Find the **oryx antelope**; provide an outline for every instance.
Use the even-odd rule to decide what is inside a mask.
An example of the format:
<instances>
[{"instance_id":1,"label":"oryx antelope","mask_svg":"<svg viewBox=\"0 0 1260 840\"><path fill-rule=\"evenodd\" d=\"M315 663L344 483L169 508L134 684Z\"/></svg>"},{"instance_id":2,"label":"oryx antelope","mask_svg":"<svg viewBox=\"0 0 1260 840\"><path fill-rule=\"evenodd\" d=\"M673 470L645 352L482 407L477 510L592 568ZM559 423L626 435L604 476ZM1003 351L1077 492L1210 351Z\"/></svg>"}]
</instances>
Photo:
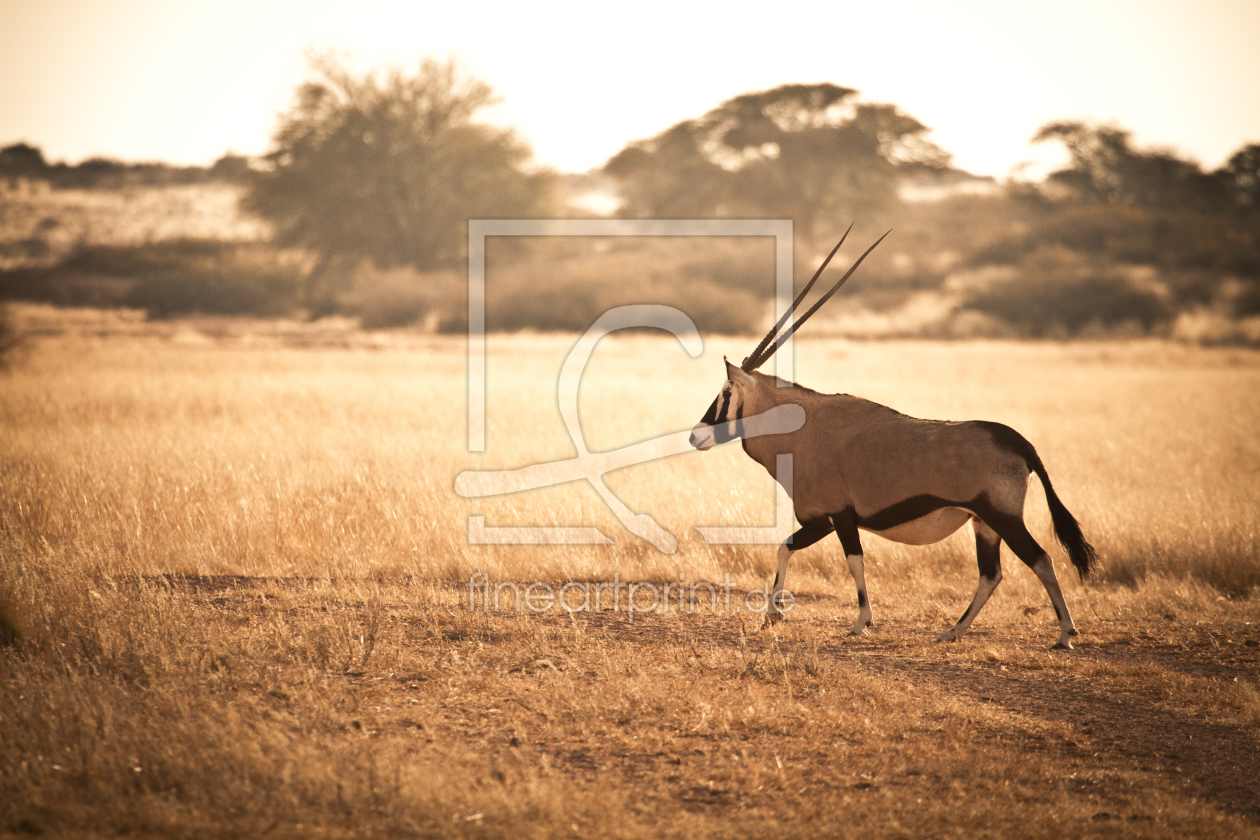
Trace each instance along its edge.
<instances>
[{"instance_id":1,"label":"oryx antelope","mask_svg":"<svg viewBox=\"0 0 1260 840\"><path fill-rule=\"evenodd\" d=\"M1016 431L999 423L980 421L953 422L916 419L874 402L844 394L824 394L756 371L852 274L882 236L810 310L775 338L841 245L836 246L787 312L739 367L726 363L727 381L691 435L690 443L702 451L740 436L745 452L776 478L777 455L792 454L792 480L785 483L801 527L778 548L778 568L766 620L782 618L778 608L792 554L836 532L857 587L859 615L849 634L866 634L872 615L866 587L860 529L906 544L923 545L940 541L970 521L975 534L980 578L975 597L955 626L940 637L940 641L960 640L1001 580L1000 545L1004 541L1044 584L1058 618L1061 634L1055 648L1069 649L1076 631L1048 554L1031 536L1022 518L1029 477L1035 472L1043 485L1056 535L1083 579L1095 565L1095 552L1077 522L1058 497L1032 444ZM802 406L807 416L804 425L795 432L744 437L742 420L788 402Z\"/></svg>"}]
</instances>

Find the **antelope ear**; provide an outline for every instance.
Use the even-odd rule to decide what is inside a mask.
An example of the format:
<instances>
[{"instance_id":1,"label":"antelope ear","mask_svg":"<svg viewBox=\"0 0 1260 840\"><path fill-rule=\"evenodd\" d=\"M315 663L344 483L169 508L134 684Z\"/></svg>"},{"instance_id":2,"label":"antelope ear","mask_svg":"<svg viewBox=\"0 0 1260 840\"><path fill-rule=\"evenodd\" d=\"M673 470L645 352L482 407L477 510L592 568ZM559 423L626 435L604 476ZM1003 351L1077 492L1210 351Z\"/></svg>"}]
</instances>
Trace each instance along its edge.
<instances>
[{"instance_id":1,"label":"antelope ear","mask_svg":"<svg viewBox=\"0 0 1260 840\"><path fill-rule=\"evenodd\" d=\"M734 365L724 356L724 362L726 366L728 380L732 381L744 386L751 386L756 383L752 376L744 371L740 366Z\"/></svg>"}]
</instances>

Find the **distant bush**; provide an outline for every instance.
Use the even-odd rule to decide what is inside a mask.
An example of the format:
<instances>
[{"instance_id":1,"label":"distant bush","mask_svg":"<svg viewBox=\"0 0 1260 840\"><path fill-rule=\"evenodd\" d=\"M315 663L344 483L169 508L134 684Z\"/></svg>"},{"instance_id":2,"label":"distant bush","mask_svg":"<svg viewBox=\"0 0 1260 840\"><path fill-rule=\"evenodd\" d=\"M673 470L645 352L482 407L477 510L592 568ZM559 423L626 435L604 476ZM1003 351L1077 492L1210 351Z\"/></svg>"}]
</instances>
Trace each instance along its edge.
<instances>
[{"instance_id":1,"label":"distant bush","mask_svg":"<svg viewBox=\"0 0 1260 840\"><path fill-rule=\"evenodd\" d=\"M279 252L267 244L185 239L156 242L137 246L93 246L79 248L54 267L0 272L0 286L4 298L43 301L66 306L126 306L147 309L151 316L162 317L192 313L273 316L290 314L297 309L304 269L301 259Z\"/></svg>"},{"instance_id":2,"label":"distant bush","mask_svg":"<svg viewBox=\"0 0 1260 840\"><path fill-rule=\"evenodd\" d=\"M516 288L502 292L488 291L486 325L488 331L515 331L525 329L583 332L601 315L613 307L636 304L654 304L672 306L686 313L702 332L714 334L742 334L756 331L769 308L768 300L744 290L732 289L695 281L672 288L643 283L632 286L602 285L569 280L561 284L551 284L542 292Z\"/></svg>"},{"instance_id":3,"label":"distant bush","mask_svg":"<svg viewBox=\"0 0 1260 840\"><path fill-rule=\"evenodd\" d=\"M441 309L452 310L464 302L455 300L465 295L466 277L453 272L421 273L410 267L381 270L366 260L352 274L349 290L340 297L339 306L342 314L359 317L362 328L380 329L410 326L425 320L430 313Z\"/></svg>"},{"instance_id":4,"label":"distant bush","mask_svg":"<svg viewBox=\"0 0 1260 840\"><path fill-rule=\"evenodd\" d=\"M131 248L99 248L79 253L67 262L67 267L81 267L102 273L135 277L137 282L123 300L124 305L146 309L152 317L165 317L193 313L234 315L273 316L292 314L298 307L303 278L302 265L286 258L269 245L258 243L232 243L210 240L175 240Z\"/></svg>"},{"instance_id":5,"label":"distant bush","mask_svg":"<svg viewBox=\"0 0 1260 840\"><path fill-rule=\"evenodd\" d=\"M53 164L47 162L40 148L24 143L17 143L0 148L0 178L13 183L21 180L42 181L58 189L96 189L115 190L127 187L201 184L212 181L243 182L249 175L248 158L231 154L225 155L209 167L195 166L176 166L160 162L127 163L109 158L92 158L75 165L60 162Z\"/></svg>"},{"instance_id":6,"label":"distant bush","mask_svg":"<svg viewBox=\"0 0 1260 840\"><path fill-rule=\"evenodd\" d=\"M1136 150L1122 128L1057 122L1043 128L1035 140L1061 140L1071 155L1071 164L1040 185L1020 185L1009 191L1005 202L1018 222L999 237L981 237L975 229L963 232L975 244L961 263L972 271L998 266L1015 270L1013 281L971 288L964 298L966 308L998 318L1028 335L1076 334L1093 324L1107 331L1125 325L1148 332L1169 326L1177 315L1203 311L1224 319L1250 317L1260 305L1260 219L1253 196L1260 169L1260 145L1243 147L1226 168L1210 173L1166 150Z\"/></svg>"},{"instance_id":7,"label":"distant bush","mask_svg":"<svg viewBox=\"0 0 1260 840\"><path fill-rule=\"evenodd\" d=\"M24 343L22 336L13 322L11 311L7 305L0 305L0 372L8 369L14 362ZM0 615L0 644L3 644L3 614ZM0 612L1 614L4 606L0 604Z\"/></svg>"},{"instance_id":8,"label":"distant bush","mask_svg":"<svg viewBox=\"0 0 1260 840\"><path fill-rule=\"evenodd\" d=\"M1202 269L1249 274L1260 274L1260 221L1242 216L1107 205L1064 204L1047 209L1019 235L1005 238L974 253L968 261L973 265L996 264L1017 264L1036 249L1055 246L1119 263L1155 265L1165 270Z\"/></svg>"},{"instance_id":9,"label":"distant bush","mask_svg":"<svg viewBox=\"0 0 1260 840\"><path fill-rule=\"evenodd\" d=\"M1120 327L1138 327L1145 333L1171 321L1175 313L1170 305L1167 288L1151 277L1149 269L1121 268L1089 260L1062 248L1043 248L1029 255L1020 265L1013 279L973 290L964 299L965 308L999 319L1023 334L1036 337L1061 335L1067 337L1081 334L1088 328L1114 329Z\"/></svg>"},{"instance_id":10,"label":"distant bush","mask_svg":"<svg viewBox=\"0 0 1260 840\"><path fill-rule=\"evenodd\" d=\"M493 241L487 247L486 328L491 331L539 330L584 332L601 314L617 306L640 304L669 305L686 312L703 332L730 334L756 332L769 310L774 290L774 248L769 240L698 237L612 237L608 238L558 237L531 242L525 252L510 252L507 242ZM444 304L438 328L456 332L467 322L462 312L451 309L452 301L462 310L467 302L462 288Z\"/></svg>"}]
</instances>

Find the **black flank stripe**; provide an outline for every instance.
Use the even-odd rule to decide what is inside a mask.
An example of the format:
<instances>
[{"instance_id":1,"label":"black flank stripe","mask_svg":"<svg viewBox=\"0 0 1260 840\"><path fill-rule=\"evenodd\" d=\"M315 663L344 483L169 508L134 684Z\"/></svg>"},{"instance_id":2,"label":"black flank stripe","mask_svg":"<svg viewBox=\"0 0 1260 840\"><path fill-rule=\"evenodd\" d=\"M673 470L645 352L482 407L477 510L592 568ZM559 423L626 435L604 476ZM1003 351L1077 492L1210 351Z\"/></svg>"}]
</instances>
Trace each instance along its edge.
<instances>
[{"instance_id":1,"label":"black flank stripe","mask_svg":"<svg viewBox=\"0 0 1260 840\"><path fill-rule=\"evenodd\" d=\"M857 515L857 524L865 529L875 531L884 531L913 521L943 508L959 507L975 511L984 504L977 504L982 500L974 500L970 502L959 502L925 494L921 494L901 501L873 514L865 516Z\"/></svg>"}]
</instances>

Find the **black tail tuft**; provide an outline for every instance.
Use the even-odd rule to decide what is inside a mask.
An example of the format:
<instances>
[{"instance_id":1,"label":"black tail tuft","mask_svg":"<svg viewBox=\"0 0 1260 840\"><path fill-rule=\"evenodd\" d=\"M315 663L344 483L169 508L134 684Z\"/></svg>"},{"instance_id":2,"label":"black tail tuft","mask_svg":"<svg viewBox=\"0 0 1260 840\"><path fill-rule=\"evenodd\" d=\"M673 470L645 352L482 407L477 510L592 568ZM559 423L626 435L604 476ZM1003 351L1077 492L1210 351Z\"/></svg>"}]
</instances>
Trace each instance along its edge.
<instances>
[{"instance_id":1,"label":"black tail tuft","mask_svg":"<svg viewBox=\"0 0 1260 840\"><path fill-rule=\"evenodd\" d=\"M1055 493L1046 470L1034 450L1028 464L1038 476L1043 486L1051 515L1056 537L1061 545L1067 552L1081 579L1087 579L1097 567L1097 553L1093 546L1085 539L1080 525Z\"/></svg>"}]
</instances>

